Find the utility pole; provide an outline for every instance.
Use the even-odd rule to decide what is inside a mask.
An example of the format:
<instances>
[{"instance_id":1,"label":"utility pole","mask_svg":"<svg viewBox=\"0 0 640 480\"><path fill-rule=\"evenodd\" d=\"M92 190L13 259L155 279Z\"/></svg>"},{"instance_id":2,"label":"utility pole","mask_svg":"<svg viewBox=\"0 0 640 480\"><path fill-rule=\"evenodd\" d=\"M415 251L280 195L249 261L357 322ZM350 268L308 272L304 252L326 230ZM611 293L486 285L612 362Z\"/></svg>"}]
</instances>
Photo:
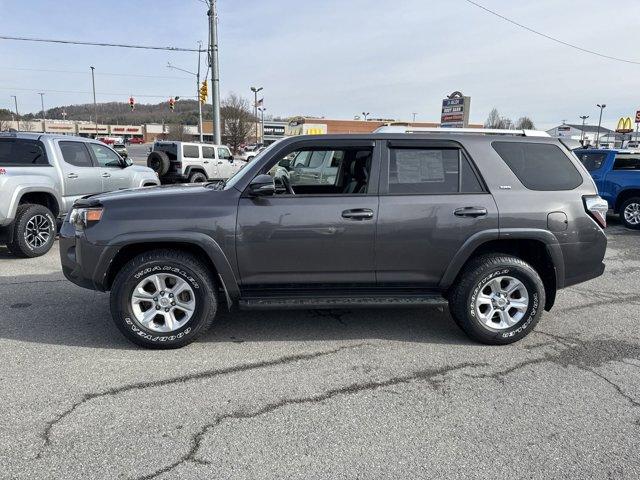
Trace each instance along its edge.
<instances>
[{"instance_id":1,"label":"utility pole","mask_svg":"<svg viewBox=\"0 0 640 480\"><path fill-rule=\"evenodd\" d=\"M589 117L588 115L581 115L583 116L578 117L582 119L582 123L581 140L582 146L584 146L584 142L585 134L584 130L586 119L590 118Z\"/></svg>"},{"instance_id":2,"label":"utility pole","mask_svg":"<svg viewBox=\"0 0 640 480\"><path fill-rule=\"evenodd\" d=\"M264 113L266 109L266 107L260 107L259 109L261 113L261 141L264 145Z\"/></svg>"},{"instance_id":3,"label":"utility pole","mask_svg":"<svg viewBox=\"0 0 640 480\"><path fill-rule=\"evenodd\" d=\"M20 126L19 124L20 118L18 110L17 97L16 95L12 95L10 96L14 99L15 105L15 110L17 126L17 130L20 131Z\"/></svg>"},{"instance_id":4,"label":"utility pole","mask_svg":"<svg viewBox=\"0 0 640 480\"><path fill-rule=\"evenodd\" d=\"M212 75L211 81L212 85L212 98L213 116L212 114L214 144L221 144L220 100L219 87L219 73L218 50L217 25L217 15L216 0L207 0L209 7L208 13L209 19L209 63Z\"/></svg>"},{"instance_id":5,"label":"utility pole","mask_svg":"<svg viewBox=\"0 0 640 480\"><path fill-rule=\"evenodd\" d=\"M415 124L417 112L414 112L412 113L413 117L413 121Z\"/></svg>"},{"instance_id":6,"label":"utility pole","mask_svg":"<svg viewBox=\"0 0 640 480\"><path fill-rule=\"evenodd\" d=\"M45 93L41 92L39 94L41 97L42 114L43 124L43 133L46 133L46 117L45 112L43 98L44 94Z\"/></svg>"},{"instance_id":7,"label":"utility pole","mask_svg":"<svg viewBox=\"0 0 640 480\"><path fill-rule=\"evenodd\" d=\"M600 109L599 120L597 132L596 143L596 149L599 148L599 142L601 125L603 112L603 109L606 108L606 104L602 103L604 104L597 104L597 107L601 108Z\"/></svg>"},{"instance_id":8,"label":"utility pole","mask_svg":"<svg viewBox=\"0 0 640 480\"><path fill-rule=\"evenodd\" d=\"M93 98L94 105L95 127L95 138L97 138L98 134L98 125L97 106L95 88L95 80L94 73L95 67L91 66L90 67L92 76Z\"/></svg>"},{"instance_id":9,"label":"utility pole","mask_svg":"<svg viewBox=\"0 0 640 480\"><path fill-rule=\"evenodd\" d=\"M263 87L250 87L251 90L254 94L254 111L255 125L256 139L256 143L258 143L258 101L257 96L259 91L263 90Z\"/></svg>"}]
</instances>

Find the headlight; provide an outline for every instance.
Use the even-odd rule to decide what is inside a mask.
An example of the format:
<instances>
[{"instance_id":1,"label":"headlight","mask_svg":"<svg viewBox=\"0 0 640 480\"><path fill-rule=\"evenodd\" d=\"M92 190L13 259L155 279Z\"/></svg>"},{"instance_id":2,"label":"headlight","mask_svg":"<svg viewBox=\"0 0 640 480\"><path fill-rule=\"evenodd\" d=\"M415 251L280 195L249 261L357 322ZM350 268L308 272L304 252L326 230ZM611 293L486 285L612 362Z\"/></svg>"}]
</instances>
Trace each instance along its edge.
<instances>
[{"instance_id":1,"label":"headlight","mask_svg":"<svg viewBox=\"0 0 640 480\"><path fill-rule=\"evenodd\" d=\"M69 222L76 227L76 229L82 230L91 224L100 221L103 212L103 208L74 208L71 212L69 218Z\"/></svg>"}]
</instances>

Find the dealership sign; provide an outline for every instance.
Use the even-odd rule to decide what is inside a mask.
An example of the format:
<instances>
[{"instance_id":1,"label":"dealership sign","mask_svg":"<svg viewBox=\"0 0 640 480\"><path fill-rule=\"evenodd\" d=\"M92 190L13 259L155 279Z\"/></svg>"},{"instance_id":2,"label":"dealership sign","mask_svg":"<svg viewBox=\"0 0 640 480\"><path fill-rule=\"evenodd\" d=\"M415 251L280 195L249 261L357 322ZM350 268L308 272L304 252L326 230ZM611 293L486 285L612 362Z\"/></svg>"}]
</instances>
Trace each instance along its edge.
<instances>
[{"instance_id":1,"label":"dealership sign","mask_svg":"<svg viewBox=\"0 0 640 480\"><path fill-rule=\"evenodd\" d=\"M470 101L470 97L464 96L460 91L454 92L442 101L441 118L441 128L464 128L468 127L469 119Z\"/></svg>"}]
</instances>

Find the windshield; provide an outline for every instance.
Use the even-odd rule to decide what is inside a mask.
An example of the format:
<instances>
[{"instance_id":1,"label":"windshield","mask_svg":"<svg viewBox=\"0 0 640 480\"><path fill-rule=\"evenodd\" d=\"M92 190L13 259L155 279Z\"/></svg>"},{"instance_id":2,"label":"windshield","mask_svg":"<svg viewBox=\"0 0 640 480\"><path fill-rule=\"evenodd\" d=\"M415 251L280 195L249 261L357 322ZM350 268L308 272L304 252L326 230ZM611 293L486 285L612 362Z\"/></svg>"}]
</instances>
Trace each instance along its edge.
<instances>
[{"instance_id":1,"label":"windshield","mask_svg":"<svg viewBox=\"0 0 640 480\"><path fill-rule=\"evenodd\" d=\"M238 181L244 176L248 170L255 162L259 160L276 145L284 138L278 140L266 147L255 156L247 162L245 166L239 170L228 179L225 183L224 189L233 188Z\"/></svg>"}]
</instances>

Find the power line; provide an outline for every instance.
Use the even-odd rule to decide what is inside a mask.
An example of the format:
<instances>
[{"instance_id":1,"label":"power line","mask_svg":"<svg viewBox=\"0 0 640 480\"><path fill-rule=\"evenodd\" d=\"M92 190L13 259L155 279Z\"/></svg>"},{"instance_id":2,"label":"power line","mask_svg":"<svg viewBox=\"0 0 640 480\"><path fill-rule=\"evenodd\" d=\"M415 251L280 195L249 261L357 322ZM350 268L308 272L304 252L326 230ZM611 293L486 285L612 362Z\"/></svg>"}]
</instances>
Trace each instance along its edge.
<instances>
[{"instance_id":1,"label":"power line","mask_svg":"<svg viewBox=\"0 0 640 480\"><path fill-rule=\"evenodd\" d=\"M519 23L484 6L471 0L465 0L466 2L479 8L503 20L526 30L530 32L565 46L587 53L611 60L622 62L630 64L640 65L640 61L630 60L612 56L578 46L564 41L541 32L532 28Z\"/></svg>"},{"instance_id":2,"label":"power line","mask_svg":"<svg viewBox=\"0 0 640 480\"><path fill-rule=\"evenodd\" d=\"M105 72L96 72L96 76L107 76L130 77L149 78L172 79L187 79L190 77L182 76L165 76L159 75L137 74L129 74ZM3 67L3 70L28 71L36 72L57 73L66 73L87 75L86 71L61 70L55 69L44 69L20 67Z\"/></svg>"},{"instance_id":3,"label":"power line","mask_svg":"<svg viewBox=\"0 0 640 480\"><path fill-rule=\"evenodd\" d=\"M39 92L48 93L75 94L91 94L91 91L79 91L63 90L41 89L36 89L16 87L0 87L0 90L19 91ZM131 95L138 97L157 98L166 98L170 96L176 96L174 95L155 95L147 94L125 93L103 92L96 92L97 94L105 96L123 96L128 98ZM181 98L196 98L194 95L177 95Z\"/></svg>"},{"instance_id":4,"label":"power line","mask_svg":"<svg viewBox=\"0 0 640 480\"><path fill-rule=\"evenodd\" d=\"M5 40L24 41L46 43L70 44L75 45L95 46L108 47L128 48L137 49L158 50L184 52L197 52L199 51L204 52L207 50L188 48L165 46L166 47L144 45L120 44L101 42L95 42L77 41L53 39L48 39L29 37L20 37L0 35L0 40Z\"/></svg>"}]
</instances>

